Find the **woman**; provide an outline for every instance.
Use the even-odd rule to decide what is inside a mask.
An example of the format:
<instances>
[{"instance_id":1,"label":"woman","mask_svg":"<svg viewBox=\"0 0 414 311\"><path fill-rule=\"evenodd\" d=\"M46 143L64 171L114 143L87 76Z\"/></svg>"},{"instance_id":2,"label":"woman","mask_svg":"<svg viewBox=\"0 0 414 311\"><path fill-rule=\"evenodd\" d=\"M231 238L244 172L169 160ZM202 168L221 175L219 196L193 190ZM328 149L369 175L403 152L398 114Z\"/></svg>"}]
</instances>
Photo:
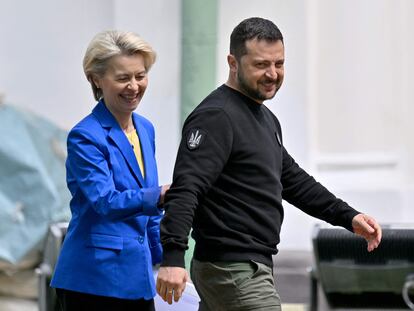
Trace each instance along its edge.
<instances>
[{"instance_id":1,"label":"woman","mask_svg":"<svg viewBox=\"0 0 414 311\"><path fill-rule=\"evenodd\" d=\"M155 157L154 128L148 120L134 112L144 95L148 81L147 74L155 59L155 53L149 45L136 35L129 32L107 31L99 34L91 41L83 61L84 72L92 87L94 97L98 102L91 114L78 123L68 134L67 185L73 197L70 204L72 216L51 284L55 288L63 310L154 310L155 287L151 266L160 262L162 253L159 237L159 224L162 213L160 206L163 202L165 193L169 186L159 187Z\"/></svg>"}]
</instances>

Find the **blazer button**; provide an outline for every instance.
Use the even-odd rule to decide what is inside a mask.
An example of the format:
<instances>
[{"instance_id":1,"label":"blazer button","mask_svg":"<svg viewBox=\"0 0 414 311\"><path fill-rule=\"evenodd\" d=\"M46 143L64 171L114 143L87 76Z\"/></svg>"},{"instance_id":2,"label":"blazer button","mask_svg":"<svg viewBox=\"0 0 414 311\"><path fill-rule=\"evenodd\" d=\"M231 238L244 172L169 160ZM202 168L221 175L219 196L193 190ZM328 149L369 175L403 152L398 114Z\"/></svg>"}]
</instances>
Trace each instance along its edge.
<instances>
[{"instance_id":1,"label":"blazer button","mask_svg":"<svg viewBox=\"0 0 414 311\"><path fill-rule=\"evenodd\" d=\"M143 244L144 240L145 239L141 236L139 237L138 238L138 242L141 244Z\"/></svg>"}]
</instances>

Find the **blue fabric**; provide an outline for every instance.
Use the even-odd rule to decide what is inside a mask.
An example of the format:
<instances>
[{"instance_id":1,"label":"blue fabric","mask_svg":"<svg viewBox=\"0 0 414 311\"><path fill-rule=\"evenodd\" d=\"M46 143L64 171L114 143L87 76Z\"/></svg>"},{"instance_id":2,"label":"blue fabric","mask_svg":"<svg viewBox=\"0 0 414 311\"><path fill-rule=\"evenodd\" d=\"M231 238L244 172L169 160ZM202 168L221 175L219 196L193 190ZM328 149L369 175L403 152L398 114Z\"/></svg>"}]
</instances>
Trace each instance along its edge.
<instances>
[{"instance_id":1,"label":"blue fabric","mask_svg":"<svg viewBox=\"0 0 414 311\"><path fill-rule=\"evenodd\" d=\"M152 124L144 118L134 113L133 121L140 140L145 169L145 179L142 175L132 148L117 122L101 100L90 114L75 126L68 135L68 157L66 162L68 187L73 197L70 204L72 216L51 284L51 286L80 292L127 299L152 298L155 294L155 289L152 266L160 261L162 254L159 236L159 225L162 212L157 206L160 193L155 156L154 130Z\"/></svg>"},{"instance_id":2,"label":"blue fabric","mask_svg":"<svg viewBox=\"0 0 414 311\"><path fill-rule=\"evenodd\" d=\"M66 157L66 150L65 143L67 136L67 132L46 119L16 106L2 104L0 108L0 242L0 260L15 264L19 263L29 251L36 250L40 252L49 224L58 221L66 221L70 218L69 208L70 194L66 186L64 164Z\"/></svg>"}]
</instances>

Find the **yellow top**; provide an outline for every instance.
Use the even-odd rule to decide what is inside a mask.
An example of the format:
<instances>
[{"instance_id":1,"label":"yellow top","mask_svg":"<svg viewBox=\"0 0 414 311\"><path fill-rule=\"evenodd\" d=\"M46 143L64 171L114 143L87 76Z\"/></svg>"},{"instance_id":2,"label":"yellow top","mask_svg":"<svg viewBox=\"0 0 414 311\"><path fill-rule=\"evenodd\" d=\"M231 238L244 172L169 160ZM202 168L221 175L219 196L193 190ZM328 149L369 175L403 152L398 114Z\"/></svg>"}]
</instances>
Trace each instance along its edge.
<instances>
[{"instance_id":1,"label":"yellow top","mask_svg":"<svg viewBox=\"0 0 414 311\"><path fill-rule=\"evenodd\" d=\"M139 138L135 129L134 130L128 133L125 133L134 151L134 153L141 171L143 177L145 178L145 171L144 166L142 153Z\"/></svg>"}]
</instances>

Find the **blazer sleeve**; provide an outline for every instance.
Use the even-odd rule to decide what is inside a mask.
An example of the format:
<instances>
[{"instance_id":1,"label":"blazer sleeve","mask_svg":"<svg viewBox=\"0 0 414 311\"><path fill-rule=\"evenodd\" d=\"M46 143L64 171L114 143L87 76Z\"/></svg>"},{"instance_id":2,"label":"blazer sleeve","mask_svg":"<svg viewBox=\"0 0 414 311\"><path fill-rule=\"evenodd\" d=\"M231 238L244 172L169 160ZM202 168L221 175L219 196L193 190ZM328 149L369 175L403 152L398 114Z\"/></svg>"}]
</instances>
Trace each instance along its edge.
<instances>
[{"instance_id":1,"label":"blazer sleeve","mask_svg":"<svg viewBox=\"0 0 414 311\"><path fill-rule=\"evenodd\" d=\"M68 155L66 164L68 177L68 184L73 196L75 191L81 191L86 199L98 214L104 217L115 220L145 215L151 216L160 215L163 211L157 207L160 193L160 187L129 189L121 191L116 189L113 179L113 173L108 162L108 151L98 139L91 134L94 131L83 128L75 128L68 134ZM76 183L77 187L71 187L71 183Z\"/></svg>"},{"instance_id":2,"label":"blazer sleeve","mask_svg":"<svg viewBox=\"0 0 414 311\"><path fill-rule=\"evenodd\" d=\"M152 264L155 265L160 263L162 259L162 254L163 252L161 243L160 238L160 223L162 216L150 216L149 219L147 226L147 234L152 260Z\"/></svg>"}]
</instances>

